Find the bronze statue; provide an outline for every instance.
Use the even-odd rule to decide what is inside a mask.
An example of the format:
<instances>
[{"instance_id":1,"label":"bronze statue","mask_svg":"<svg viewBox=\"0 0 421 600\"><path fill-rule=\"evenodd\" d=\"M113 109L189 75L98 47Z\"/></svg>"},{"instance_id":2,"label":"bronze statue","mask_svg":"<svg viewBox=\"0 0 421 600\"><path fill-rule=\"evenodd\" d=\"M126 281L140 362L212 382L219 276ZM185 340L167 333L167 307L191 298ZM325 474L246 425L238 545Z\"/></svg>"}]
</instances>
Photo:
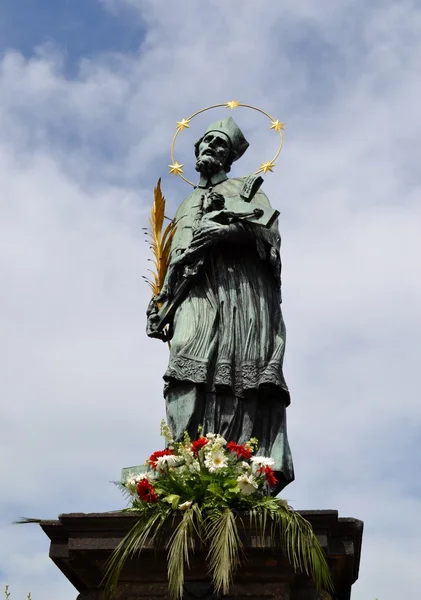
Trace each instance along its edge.
<instances>
[{"instance_id":1,"label":"bronze statue","mask_svg":"<svg viewBox=\"0 0 421 600\"><path fill-rule=\"evenodd\" d=\"M171 341L169 364L164 376L167 419L175 440L181 440L186 429L193 440L197 437L198 426L202 424L204 433L213 432L241 444L253 436L259 439L259 454L272 457L275 461L274 470L279 483L272 493L276 494L294 479L293 463L287 437L286 412L290 399L282 368L285 348L285 328L281 310L281 278L280 239L277 220L278 212L272 209L267 197L258 187L262 180L256 176L246 181L227 177L232 163L243 155L249 145L234 120L230 117L212 124L195 145L196 169L200 175L199 184L177 209L169 266L162 291L149 304L147 332L149 336Z\"/></svg>"}]
</instances>

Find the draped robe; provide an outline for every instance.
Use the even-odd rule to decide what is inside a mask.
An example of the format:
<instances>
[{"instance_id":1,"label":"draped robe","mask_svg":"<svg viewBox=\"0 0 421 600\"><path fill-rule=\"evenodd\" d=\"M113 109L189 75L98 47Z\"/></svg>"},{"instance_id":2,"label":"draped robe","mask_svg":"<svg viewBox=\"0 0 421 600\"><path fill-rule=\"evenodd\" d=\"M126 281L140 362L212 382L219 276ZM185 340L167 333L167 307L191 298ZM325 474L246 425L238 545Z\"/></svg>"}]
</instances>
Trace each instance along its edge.
<instances>
[{"instance_id":1,"label":"draped robe","mask_svg":"<svg viewBox=\"0 0 421 600\"><path fill-rule=\"evenodd\" d=\"M285 407L291 402L283 374L283 360L285 348L285 328L281 310L281 283L280 240L277 221L270 228L248 223L236 223L227 237L206 248L203 267L192 281L189 291L174 315L169 364L164 376L167 419L175 439L180 440L186 430L192 439L196 439L198 426L202 424L204 432L220 433L228 440L242 444L251 437L257 437L259 441L258 454L272 457L275 461L274 469L279 482L273 493L277 493L294 479L292 459L287 436ZM175 218L177 229L171 245L170 264L191 246L192 228L201 206L201 196L207 190L197 187L180 205ZM243 185L243 179L214 180L210 182L213 190L227 198L238 197ZM264 192L259 191L252 201L263 206L271 206Z\"/></svg>"}]
</instances>

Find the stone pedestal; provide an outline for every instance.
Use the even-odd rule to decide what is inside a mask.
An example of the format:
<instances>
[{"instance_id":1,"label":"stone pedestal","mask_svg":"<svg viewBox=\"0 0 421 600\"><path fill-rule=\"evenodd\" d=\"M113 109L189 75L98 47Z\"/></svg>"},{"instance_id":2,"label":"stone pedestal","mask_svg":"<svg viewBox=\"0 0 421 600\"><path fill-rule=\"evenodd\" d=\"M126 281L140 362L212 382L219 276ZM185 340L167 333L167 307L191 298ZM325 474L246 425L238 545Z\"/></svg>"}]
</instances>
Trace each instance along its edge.
<instances>
[{"instance_id":1,"label":"stone pedestal","mask_svg":"<svg viewBox=\"0 0 421 600\"><path fill-rule=\"evenodd\" d=\"M101 582L105 563L113 550L134 524L136 518L127 513L71 514L61 514L58 520L41 522L41 527L51 540L50 557L79 592L78 600L102 600ZM246 555L236 573L233 586L229 595L218 597L235 600L321 600L324 596L317 593L312 582L306 577L295 573L279 548L267 546L267 540L261 539L253 530L245 530L243 541ZM350 518L338 518L338 511L299 511L311 524L327 556L336 589L331 600L349 600L351 596L351 587L358 577L363 525L361 521ZM114 600L167 600L167 566L165 549L144 549L140 556L128 561L124 567ZM186 574L184 600L214 600L218 598L214 593L207 574L206 553L198 549Z\"/></svg>"}]
</instances>

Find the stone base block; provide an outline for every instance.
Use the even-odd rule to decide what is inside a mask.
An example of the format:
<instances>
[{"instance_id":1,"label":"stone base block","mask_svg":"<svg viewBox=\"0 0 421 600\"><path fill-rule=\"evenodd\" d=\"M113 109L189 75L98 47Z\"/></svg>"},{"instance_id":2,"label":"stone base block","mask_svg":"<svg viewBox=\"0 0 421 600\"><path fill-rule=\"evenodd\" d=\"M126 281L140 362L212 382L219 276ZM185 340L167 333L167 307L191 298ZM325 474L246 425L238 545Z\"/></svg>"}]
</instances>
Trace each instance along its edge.
<instances>
[{"instance_id":1,"label":"stone base block","mask_svg":"<svg viewBox=\"0 0 421 600\"><path fill-rule=\"evenodd\" d=\"M60 515L58 520L41 522L41 527L51 540L50 557L79 592L78 600L103 600L102 585L104 566L111 553L135 523L135 517L130 513L106 513L82 514L77 513ZM313 582L303 575L295 573L280 548L268 545L268 541L258 536L255 531L246 529L243 538L245 555L241 565L237 570L232 588L227 596L215 596L208 574L205 551L198 549L185 576L184 600L214 600L218 599L235 600L322 600L325 596L316 592ZM335 590L331 600L349 600L351 596L351 587L358 577L363 525L360 520L348 518L339 518L336 510L322 511L299 511L311 524L326 554L333 578ZM165 549L147 548L139 556L128 561L123 570L116 591L115 600L168 600L167 583L167 565Z\"/></svg>"}]
</instances>

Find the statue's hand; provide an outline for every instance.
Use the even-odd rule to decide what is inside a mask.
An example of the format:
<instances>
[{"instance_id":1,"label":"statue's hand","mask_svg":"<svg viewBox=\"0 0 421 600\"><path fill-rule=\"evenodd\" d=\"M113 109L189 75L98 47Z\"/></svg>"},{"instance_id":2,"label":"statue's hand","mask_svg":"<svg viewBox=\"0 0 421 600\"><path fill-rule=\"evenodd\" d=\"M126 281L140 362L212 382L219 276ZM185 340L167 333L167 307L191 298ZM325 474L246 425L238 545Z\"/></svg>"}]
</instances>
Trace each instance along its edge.
<instances>
[{"instance_id":1,"label":"statue's hand","mask_svg":"<svg viewBox=\"0 0 421 600\"><path fill-rule=\"evenodd\" d=\"M159 314L158 301L159 296L154 296L151 300L149 304L146 312L147 316L147 321L146 332L149 337L159 339L165 342L169 341L172 337L172 333L171 329L158 329L158 324L160 320Z\"/></svg>"},{"instance_id":2,"label":"statue's hand","mask_svg":"<svg viewBox=\"0 0 421 600\"><path fill-rule=\"evenodd\" d=\"M202 219L199 226L193 231L193 235L191 247L196 248L208 246L216 243L228 236L229 226L212 221L213 220Z\"/></svg>"},{"instance_id":3,"label":"statue's hand","mask_svg":"<svg viewBox=\"0 0 421 600\"><path fill-rule=\"evenodd\" d=\"M168 280L167 280L158 295L153 297L151 301L152 302L154 302L154 306L156 306L159 311L158 304L161 304L167 300L169 296L169 289ZM148 312L149 308L148 308L147 313L148 315Z\"/></svg>"}]
</instances>

